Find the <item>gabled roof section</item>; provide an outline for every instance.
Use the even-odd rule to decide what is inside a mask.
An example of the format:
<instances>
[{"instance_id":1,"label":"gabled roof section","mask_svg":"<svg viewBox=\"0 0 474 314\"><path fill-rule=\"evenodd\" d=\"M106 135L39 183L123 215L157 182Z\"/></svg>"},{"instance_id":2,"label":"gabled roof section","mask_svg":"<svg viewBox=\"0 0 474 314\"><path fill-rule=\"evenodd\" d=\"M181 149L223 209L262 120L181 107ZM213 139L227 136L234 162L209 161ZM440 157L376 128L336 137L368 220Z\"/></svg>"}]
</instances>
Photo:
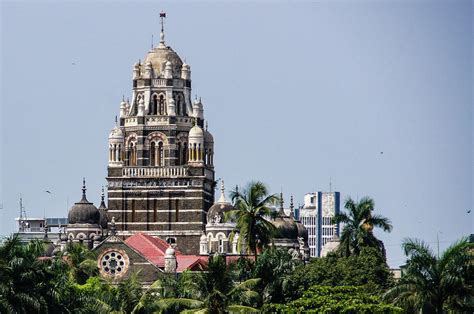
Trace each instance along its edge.
<instances>
[{"instance_id":1,"label":"gabled roof section","mask_svg":"<svg viewBox=\"0 0 474 314\"><path fill-rule=\"evenodd\" d=\"M135 250L139 252L149 260L159 267L164 267L164 258L166 250L169 246L167 242L157 237L155 237L142 233L138 233L131 236L125 240L125 243L131 247ZM182 255L182 253L176 250L175 251L176 256Z\"/></svg>"}]
</instances>

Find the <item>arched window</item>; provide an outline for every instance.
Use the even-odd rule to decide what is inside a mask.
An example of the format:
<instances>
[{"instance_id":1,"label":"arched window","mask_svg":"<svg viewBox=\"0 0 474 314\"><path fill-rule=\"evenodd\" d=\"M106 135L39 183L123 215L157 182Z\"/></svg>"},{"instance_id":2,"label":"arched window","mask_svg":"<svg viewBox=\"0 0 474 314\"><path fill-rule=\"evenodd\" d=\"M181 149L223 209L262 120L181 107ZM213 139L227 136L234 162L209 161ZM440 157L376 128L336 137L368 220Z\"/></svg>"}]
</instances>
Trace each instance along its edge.
<instances>
[{"instance_id":1,"label":"arched window","mask_svg":"<svg viewBox=\"0 0 474 314\"><path fill-rule=\"evenodd\" d=\"M128 162L129 166L136 166L137 164L137 155L136 146L134 142L131 142L129 147L128 154Z\"/></svg>"},{"instance_id":2,"label":"arched window","mask_svg":"<svg viewBox=\"0 0 474 314\"><path fill-rule=\"evenodd\" d=\"M159 98L159 115L164 115L165 113L165 100L163 95L160 95Z\"/></svg>"},{"instance_id":3,"label":"arched window","mask_svg":"<svg viewBox=\"0 0 474 314\"><path fill-rule=\"evenodd\" d=\"M155 93L153 96L151 107L150 110L150 115L155 115L157 114L158 102L158 97Z\"/></svg>"},{"instance_id":4,"label":"arched window","mask_svg":"<svg viewBox=\"0 0 474 314\"><path fill-rule=\"evenodd\" d=\"M156 146L155 142L151 142L150 149L150 158L149 165L151 166L155 166L156 164Z\"/></svg>"},{"instance_id":5,"label":"arched window","mask_svg":"<svg viewBox=\"0 0 474 314\"><path fill-rule=\"evenodd\" d=\"M163 143L161 142L159 142L158 147L158 166L164 166L164 156Z\"/></svg>"},{"instance_id":6,"label":"arched window","mask_svg":"<svg viewBox=\"0 0 474 314\"><path fill-rule=\"evenodd\" d=\"M178 142L177 147L177 165L181 165L182 163L182 157L181 153L182 151L182 147L181 142Z\"/></svg>"},{"instance_id":7,"label":"arched window","mask_svg":"<svg viewBox=\"0 0 474 314\"><path fill-rule=\"evenodd\" d=\"M187 153L188 149L187 147L187 143L185 142L182 149L183 163L183 164L187 163L188 157Z\"/></svg>"},{"instance_id":8,"label":"arched window","mask_svg":"<svg viewBox=\"0 0 474 314\"><path fill-rule=\"evenodd\" d=\"M176 113L177 115L181 115L181 95L178 95L176 98L175 102L176 104Z\"/></svg>"}]
</instances>

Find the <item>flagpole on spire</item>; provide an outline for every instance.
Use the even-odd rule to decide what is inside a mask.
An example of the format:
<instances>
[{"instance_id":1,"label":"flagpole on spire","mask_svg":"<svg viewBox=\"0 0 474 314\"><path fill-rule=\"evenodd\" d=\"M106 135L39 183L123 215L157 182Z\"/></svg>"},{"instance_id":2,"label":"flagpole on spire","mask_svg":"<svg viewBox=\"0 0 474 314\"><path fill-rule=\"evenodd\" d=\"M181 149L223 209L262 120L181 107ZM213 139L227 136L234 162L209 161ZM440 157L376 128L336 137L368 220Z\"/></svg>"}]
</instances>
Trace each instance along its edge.
<instances>
[{"instance_id":1,"label":"flagpole on spire","mask_svg":"<svg viewBox=\"0 0 474 314\"><path fill-rule=\"evenodd\" d=\"M165 46L165 42L164 37L165 39L164 28L164 20L166 17L166 12L162 11L160 13L161 32L160 33L160 46Z\"/></svg>"}]
</instances>

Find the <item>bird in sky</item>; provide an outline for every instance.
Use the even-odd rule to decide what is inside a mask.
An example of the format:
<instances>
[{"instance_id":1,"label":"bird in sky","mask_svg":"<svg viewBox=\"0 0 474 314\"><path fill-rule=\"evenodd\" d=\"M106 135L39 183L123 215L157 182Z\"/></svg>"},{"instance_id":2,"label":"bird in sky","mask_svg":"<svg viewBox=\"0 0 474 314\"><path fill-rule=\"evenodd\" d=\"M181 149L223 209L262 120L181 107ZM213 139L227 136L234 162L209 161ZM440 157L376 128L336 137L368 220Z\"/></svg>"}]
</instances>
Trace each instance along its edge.
<instances>
[{"instance_id":1,"label":"bird in sky","mask_svg":"<svg viewBox=\"0 0 474 314\"><path fill-rule=\"evenodd\" d=\"M45 192L49 194L51 194L51 191L47 190Z\"/></svg>"},{"instance_id":2,"label":"bird in sky","mask_svg":"<svg viewBox=\"0 0 474 314\"><path fill-rule=\"evenodd\" d=\"M468 210L467 212L468 214L471 213L471 210Z\"/></svg>"}]
</instances>

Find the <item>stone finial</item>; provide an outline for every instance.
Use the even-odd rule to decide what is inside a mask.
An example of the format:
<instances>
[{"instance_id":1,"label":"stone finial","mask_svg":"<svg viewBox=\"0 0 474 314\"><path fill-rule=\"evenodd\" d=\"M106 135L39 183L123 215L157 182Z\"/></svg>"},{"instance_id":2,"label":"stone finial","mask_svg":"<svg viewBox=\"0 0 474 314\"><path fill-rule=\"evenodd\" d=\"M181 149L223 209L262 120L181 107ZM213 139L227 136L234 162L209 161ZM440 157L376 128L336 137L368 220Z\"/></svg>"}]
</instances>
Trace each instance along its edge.
<instances>
[{"instance_id":1,"label":"stone finial","mask_svg":"<svg viewBox=\"0 0 474 314\"><path fill-rule=\"evenodd\" d=\"M221 180L221 184L220 191L221 192L220 197L218 201L218 203L225 203L226 201L225 197L225 193L224 180Z\"/></svg>"},{"instance_id":2,"label":"stone finial","mask_svg":"<svg viewBox=\"0 0 474 314\"><path fill-rule=\"evenodd\" d=\"M83 177L82 193L82 198L80 202L88 202L87 198L86 197L86 184L85 177Z\"/></svg>"},{"instance_id":3,"label":"stone finial","mask_svg":"<svg viewBox=\"0 0 474 314\"><path fill-rule=\"evenodd\" d=\"M293 218L293 220L295 216L294 214L294 210L293 195L291 195L290 198L290 218Z\"/></svg>"},{"instance_id":4,"label":"stone finial","mask_svg":"<svg viewBox=\"0 0 474 314\"><path fill-rule=\"evenodd\" d=\"M169 247L168 247L165 253L165 267L164 271L167 273L176 273L177 265L177 261L175 253L175 251L171 246Z\"/></svg>"},{"instance_id":5,"label":"stone finial","mask_svg":"<svg viewBox=\"0 0 474 314\"><path fill-rule=\"evenodd\" d=\"M113 236L117 235L116 234L115 218L113 215L111 222L110 223L110 234Z\"/></svg>"},{"instance_id":6,"label":"stone finial","mask_svg":"<svg viewBox=\"0 0 474 314\"><path fill-rule=\"evenodd\" d=\"M279 213L277 213L281 216L285 216L284 211L284 203L283 194L284 193L280 192L280 206Z\"/></svg>"}]
</instances>

